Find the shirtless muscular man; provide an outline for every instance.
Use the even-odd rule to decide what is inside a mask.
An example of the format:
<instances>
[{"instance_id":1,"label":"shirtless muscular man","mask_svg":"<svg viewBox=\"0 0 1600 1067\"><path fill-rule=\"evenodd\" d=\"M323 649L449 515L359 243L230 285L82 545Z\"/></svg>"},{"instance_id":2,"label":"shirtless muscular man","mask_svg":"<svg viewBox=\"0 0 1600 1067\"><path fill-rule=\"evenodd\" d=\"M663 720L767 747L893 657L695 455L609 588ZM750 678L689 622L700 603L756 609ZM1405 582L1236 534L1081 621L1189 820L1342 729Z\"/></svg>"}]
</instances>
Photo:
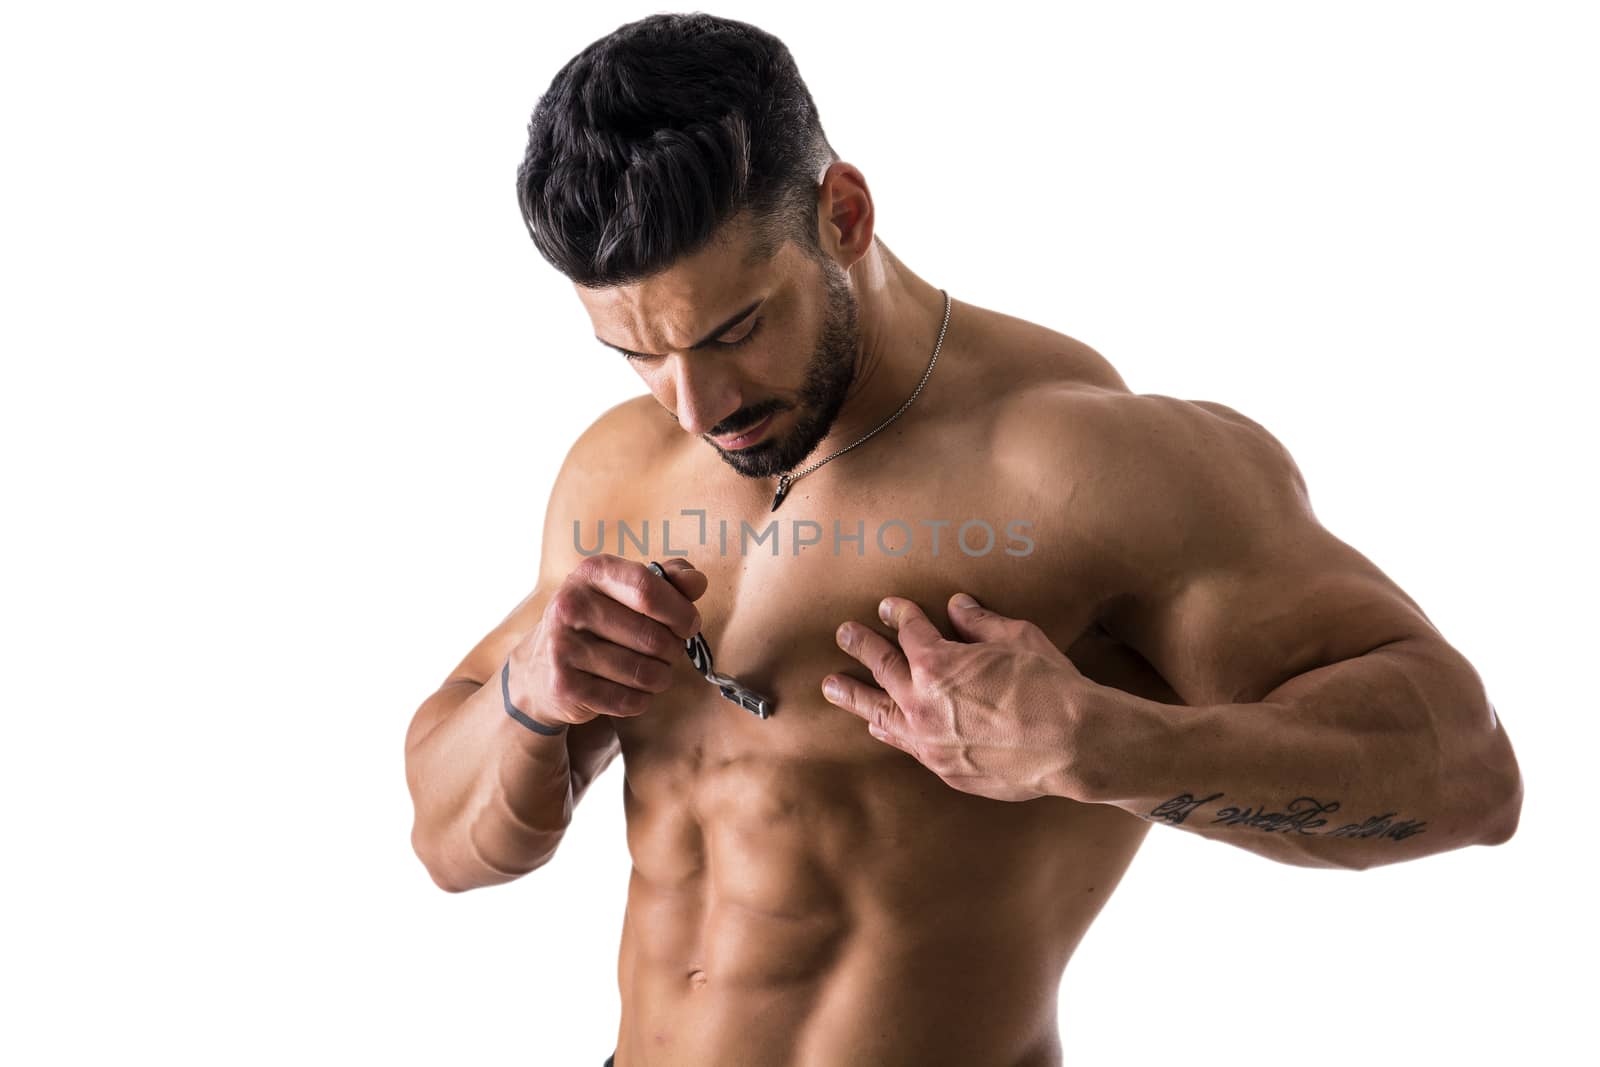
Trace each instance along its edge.
<instances>
[{"instance_id":1,"label":"shirtless muscular man","mask_svg":"<svg viewBox=\"0 0 1600 1067\"><path fill-rule=\"evenodd\" d=\"M649 392L603 412L567 452L547 507L538 584L417 709L405 740L416 853L438 886L454 892L515 880L550 862L584 793L619 752L632 872L617 969L622 1009L613 1062L624 1067L1054 1067L1062 1062L1056 1000L1065 964L1157 822L1295 864L1358 870L1512 836L1522 800L1516 760L1476 672L1376 565L1319 525L1294 460L1261 425L1220 403L1132 393L1107 359L1071 336L954 298L918 276L874 233L874 203L862 172L832 151L788 49L755 26L703 14L661 15L622 26L568 61L538 102L516 188L534 246L571 281L601 343L629 360ZM725 698L684 653L702 633L717 667L772 702L765 718Z\"/></svg>"}]
</instances>

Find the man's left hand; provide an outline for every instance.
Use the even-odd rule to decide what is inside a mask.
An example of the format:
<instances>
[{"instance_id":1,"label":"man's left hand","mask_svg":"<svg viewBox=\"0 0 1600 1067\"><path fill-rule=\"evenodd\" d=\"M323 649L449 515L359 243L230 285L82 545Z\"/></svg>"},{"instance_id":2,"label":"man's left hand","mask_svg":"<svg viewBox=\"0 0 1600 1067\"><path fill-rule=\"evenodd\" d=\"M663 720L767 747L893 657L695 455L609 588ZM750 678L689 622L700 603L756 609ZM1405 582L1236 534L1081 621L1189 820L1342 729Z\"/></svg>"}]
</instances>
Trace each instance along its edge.
<instances>
[{"instance_id":1,"label":"man's left hand","mask_svg":"<svg viewBox=\"0 0 1600 1067\"><path fill-rule=\"evenodd\" d=\"M911 755L955 789L998 800L1021 801L1048 795L1073 795L1083 757L1079 750L1087 699L1094 686L1034 623L988 611L958 594L949 602L949 616L959 639L947 641L913 601L891 595L880 603L880 616L895 632L896 642L853 620L840 626L836 636L840 647L870 670L877 687L834 673L823 679L824 697L866 721L873 736Z\"/></svg>"}]
</instances>

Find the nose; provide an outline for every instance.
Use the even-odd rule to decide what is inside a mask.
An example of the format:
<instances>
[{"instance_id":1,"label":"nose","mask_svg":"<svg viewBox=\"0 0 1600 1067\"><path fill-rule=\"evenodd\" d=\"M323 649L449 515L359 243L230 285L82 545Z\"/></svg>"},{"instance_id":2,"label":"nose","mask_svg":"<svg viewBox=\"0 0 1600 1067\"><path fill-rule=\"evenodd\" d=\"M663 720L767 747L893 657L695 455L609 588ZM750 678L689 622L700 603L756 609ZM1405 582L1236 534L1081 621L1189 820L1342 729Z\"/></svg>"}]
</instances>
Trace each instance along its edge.
<instances>
[{"instance_id":1,"label":"nose","mask_svg":"<svg viewBox=\"0 0 1600 1067\"><path fill-rule=\"evenodd\" d=\"M684 431L698 435L706 435L720 422L740 409L741 401L737 385L727 371L704 363L692 367L689 359L674 357L675 371L671 378L673 395L670 399L670 407Z\"/></svg>"}]
</instances>

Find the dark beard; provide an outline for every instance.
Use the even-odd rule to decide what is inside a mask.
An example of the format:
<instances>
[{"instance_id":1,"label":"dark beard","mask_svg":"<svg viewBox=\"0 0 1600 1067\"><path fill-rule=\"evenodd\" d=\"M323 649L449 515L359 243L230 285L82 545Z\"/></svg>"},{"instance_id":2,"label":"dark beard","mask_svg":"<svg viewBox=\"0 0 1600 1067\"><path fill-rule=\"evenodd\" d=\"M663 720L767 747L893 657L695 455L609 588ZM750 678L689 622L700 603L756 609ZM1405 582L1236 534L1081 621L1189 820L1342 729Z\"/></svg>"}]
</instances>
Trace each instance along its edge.
<instances>
[{"instance_id":1,"label":"dark beard","mask_svg":"<svg viewBox=\"0 0 1600 1067\"><path fill-rule=\"evenodd\" d=\"M711 442L723 460L741 475L753 478L771 478L799 466L829 433L855 377L858 340L857 305L841 269L829 259L821 265L827 300L823 326L799 392L800 417L786 436L771 436L750 447L736 451L725 451ZM735 413L713 432L717 437L754 426L770 414L788 409L788 405L777 400Z\"/></svg>"}]
</instances>

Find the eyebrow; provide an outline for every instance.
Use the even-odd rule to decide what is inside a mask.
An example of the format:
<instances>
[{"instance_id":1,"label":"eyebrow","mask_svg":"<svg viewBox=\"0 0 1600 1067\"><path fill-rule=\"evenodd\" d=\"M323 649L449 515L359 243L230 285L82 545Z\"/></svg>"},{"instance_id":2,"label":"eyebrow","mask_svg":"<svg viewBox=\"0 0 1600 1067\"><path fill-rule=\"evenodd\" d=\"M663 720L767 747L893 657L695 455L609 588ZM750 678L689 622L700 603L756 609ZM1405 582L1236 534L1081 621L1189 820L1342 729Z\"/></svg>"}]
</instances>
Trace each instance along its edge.
<instances>
[{"instance_id":1,"label":"eyebrow","mask_svg":"<svg viewBox=\"0 0 1600 1067\"><path fill-rule=\"evenodd\" d=\"M704 349L710 346L724 333L742 321L761 306L766 301L764 297L756 300L720 324L701 339L687 347L691 351ZM653 354L640 353L616 345L596 335L596 339L603 344L627 355L644 356L654 358Z\"/></svg>"}]
</instances>

